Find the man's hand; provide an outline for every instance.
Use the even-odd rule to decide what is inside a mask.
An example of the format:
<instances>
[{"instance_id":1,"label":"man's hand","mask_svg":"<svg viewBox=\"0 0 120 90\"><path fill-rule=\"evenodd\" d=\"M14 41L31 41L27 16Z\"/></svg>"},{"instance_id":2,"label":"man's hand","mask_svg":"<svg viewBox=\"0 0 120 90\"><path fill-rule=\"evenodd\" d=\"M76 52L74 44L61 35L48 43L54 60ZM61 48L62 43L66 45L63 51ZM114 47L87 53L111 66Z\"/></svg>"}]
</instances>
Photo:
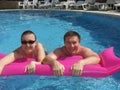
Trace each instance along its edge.
<instances>
[{"instance_id":1,"label":"man's hand","mask_svg":"<svg viewBox=\"0 0 120 90\"><path fill-rule=\"evenodd\" d=\"M0 66L0 75L2 72L4 67L2 66Z\"/></svg>"},{"instance_id":2,"label":"man's hand","mask_svg":"<svg viewBox=\"0 0 120 90\"><path fill-rule=\"evenodd\" d=\"M65 69L63 65L57 61L55 61L53 65L53 67L54 75L58 76L62 76L64 72Z\"/></svg>"},{"instance_id":3,"label":"man's hand","mask_svg":"<svg viewBox=\"0 0 120 90\"><path fill-rule=\"evenodd\" d=\"M75 76L80 76L82 73L84 64L81 60L80 62L78 62L72 65L71 69L72 71L72 75Z\"/></svg>"}]
</instances>

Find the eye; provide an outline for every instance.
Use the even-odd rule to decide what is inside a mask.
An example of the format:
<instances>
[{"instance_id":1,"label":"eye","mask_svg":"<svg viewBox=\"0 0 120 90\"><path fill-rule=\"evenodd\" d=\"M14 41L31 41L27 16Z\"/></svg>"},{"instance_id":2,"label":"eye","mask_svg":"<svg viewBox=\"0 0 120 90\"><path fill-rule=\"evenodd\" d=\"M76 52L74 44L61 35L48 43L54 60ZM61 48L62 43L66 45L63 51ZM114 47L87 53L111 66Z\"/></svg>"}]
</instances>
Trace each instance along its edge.
<instances>
[{"instance_id":1,"label":"eye","mask_svg":"<svg viewBox=\"0 0 120 90\"><path fill-rule=\"evenodd\" d=\"M73 42L73 44L76 44L78 42Z\"/></svg>"},{"instance_id":2,"label":"eye","mask_svg":"<svg viewBox=\"0 0 120 90\"><path fill-rule=\"evenodd\" d=\"M34 40L32 40L26 41L24 40L20 42L23 44L32 44L36 41Z\"/></svg>"}]
</instances>

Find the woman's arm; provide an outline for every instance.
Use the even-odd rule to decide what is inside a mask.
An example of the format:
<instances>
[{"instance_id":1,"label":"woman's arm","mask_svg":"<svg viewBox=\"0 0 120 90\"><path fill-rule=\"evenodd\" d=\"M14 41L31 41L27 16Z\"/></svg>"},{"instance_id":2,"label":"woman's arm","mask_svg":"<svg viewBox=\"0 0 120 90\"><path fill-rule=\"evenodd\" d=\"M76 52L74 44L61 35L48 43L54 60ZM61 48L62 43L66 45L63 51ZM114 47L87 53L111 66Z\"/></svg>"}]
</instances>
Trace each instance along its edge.
<instances>
[{"instance_id":1,"label":"woman's arm","mask_svg":"<svg viewBox=\"0 0 120 90\"><path fill-rule=\"evenodd\" d=\"M17 52L12 52L0 60L0 74L1 74L3 69L5 65L7 65L11 63L15 60L16 60L15 53Z\"/></svg>"},{"instance_id":2,"label":"woman's arm","mask_svg":"<svg viewBox=\"0 0 120 90\"><path fill-rule=\"evenodd\" d=\"M37 58L39 63L43 63L42 62L45 57L45 52L44 48L42 44L38 43L37 46Z\"/></svg>"},{"instance_id":3,"label":"woman's arm","mask_svg":"<svg viewBox=\"0 0 120 90\"><path fill-rule=\"evenodd\" d=\"M45 57L45 51L42 45L43 44L37 43L36 49L37 53L36 52L37 56L36 59L37 57L37 61L31 61L25 68L25 73L27 70L29 74L30 72L30 74L35 72L35 65L37 64L41 64L43 60Z\"/></svg>"}]
</instances>

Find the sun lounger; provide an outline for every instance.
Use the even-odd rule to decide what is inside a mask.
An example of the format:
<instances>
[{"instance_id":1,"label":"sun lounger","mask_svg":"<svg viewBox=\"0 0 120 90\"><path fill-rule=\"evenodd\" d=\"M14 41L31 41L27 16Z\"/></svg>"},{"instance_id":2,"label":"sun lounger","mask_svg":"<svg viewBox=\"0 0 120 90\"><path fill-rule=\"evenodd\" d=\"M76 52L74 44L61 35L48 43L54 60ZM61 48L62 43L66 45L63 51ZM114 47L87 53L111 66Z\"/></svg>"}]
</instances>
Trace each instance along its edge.
<instances>
[{"instance_id":1,"label":"sun lounger","mask_svg":"<svg viewBox=\"0 0 120 90\"><path fill-rule=\"evenodd\" d=\"M85 0L85 1L82 5L83 10L87 10L95 8L95 4L94 6L95 0Z\"/></svg>"},{"instance_id":2,"label":"sun lounger","mask_svg":"<svg viewBox=\"0 0 120 90\"><path fill-rule=\"evenodd\" d=\"M120 0L115 0L115 2L114 6L117 11L120 6Z\"/></svg>"},{"instance_id":3,"label":"sun lounger","mask_svg":"<svg viewBox=\"0 0 120 90\"><path fill-rule=\"evenodd\" d=\"M18 4L18 8L22 8L21 7L24 9L27 8L28 2L28 0L23 0L25 1L19 1Z\"/></svg>"},{"instance_id":4,"label":"sun lounger","mask_svg":"<svg viewBox=\"0 0 120 90\"><path fill-rule=\"evenodd\" d=\"M66 9L68 9L72 7L73 5L74 7L75 2L76 4L75 0L66 0L68 1L64 3Z\"/></svg>"},{"instance_id":5,"label":"sun lounger","mask_svg":"<svg viewBox=\"0 0 120 90\"><path fill-rule=\"evenodd\" d=\"M38 0L32 0L34 1L29 1L28 3L28 7L32 7L34 9L36 7L37 7Z\"/></svg>"},{"instance_id":6,"label":"sun lounger","mask_svg":"<svg viewBox=\"0 0 120 90\"><path fill-rule=\"evenodd\" d=\"M52 4L48 1L50 0L46 0L42 1L39 1L38 4L38 8L46 8L46 9L52 6Z\"/></svg>"},{"instance_id":7,"label":"sun lounger","mask_svg":"<svg viewBox=\"0 0 120 90\"><path fill-rule=\"evenodd\" d=\"M85 1L78 1L73 5L75 9L80 9L82 7L82 3L83 5Z\"/></svg>"},{"instance_id":8,"label":"sun lounger","mask_svg":"<svg viewBox=\"0 0 120 90\"><path fill-rule=\"evenodd\" d=\"M56 3L54 6L54 8L61 9L65 8L65 3L67 2L64 1L62 2Z\"/></svg>"},{"instance_id":9,"label":"sun lounger","mask_svg":"<svg viewBox=\"0 0 120 90\"><path fill-rule=\"evenodd\" d=\"M114 9L115 0L108 0L105 2L95 2L95 4L94 4L98 9L99 10L109 10Z\"/></svg>"}]
</instances>

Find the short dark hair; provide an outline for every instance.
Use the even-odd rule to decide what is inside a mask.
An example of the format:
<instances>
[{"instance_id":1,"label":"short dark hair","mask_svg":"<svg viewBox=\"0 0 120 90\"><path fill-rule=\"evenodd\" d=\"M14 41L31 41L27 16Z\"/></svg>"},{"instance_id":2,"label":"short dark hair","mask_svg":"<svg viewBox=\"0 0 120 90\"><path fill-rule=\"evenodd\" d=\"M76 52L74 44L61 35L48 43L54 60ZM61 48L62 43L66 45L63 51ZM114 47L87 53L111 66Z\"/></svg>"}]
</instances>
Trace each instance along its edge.
<instances>
[{"instance_id":1,"label":"short dark hair","mask_svg":"<svg viewBox=\"0 0 120 90\"><path fill-rule=\"evenodd\" d=\"M36 36L34 32L30 30L27 30L23 32L21 36L21 42L22 40L23 35L32 34L35 36L35 40L36 40Z\"/></svg>"},{"instance_id":2,"label":"short dark hair","mask_svg":"<svg viewBox=\"0 0 120 90\"><path fill-rule=\"evenodd\" d=\"M80 42L81 38L81 37L77 32L73 31L69 31L65 33L64 38L64 43L67 36L68 37L71 36L69 37L76 36L77 36Z\"/></svg>"}]
</instances>

